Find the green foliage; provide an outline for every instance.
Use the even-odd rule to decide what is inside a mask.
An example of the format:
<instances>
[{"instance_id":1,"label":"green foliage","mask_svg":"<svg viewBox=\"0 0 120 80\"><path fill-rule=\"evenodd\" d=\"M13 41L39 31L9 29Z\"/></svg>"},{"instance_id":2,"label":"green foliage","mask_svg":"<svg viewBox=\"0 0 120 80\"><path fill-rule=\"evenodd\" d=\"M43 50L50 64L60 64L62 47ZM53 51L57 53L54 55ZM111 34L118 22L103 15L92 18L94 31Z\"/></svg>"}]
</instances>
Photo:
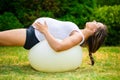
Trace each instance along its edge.
<instances>
[{"instance_id":1,"label":"green foliage","mask_svg":"<svg viewBox=\"0 0 120 80\"><path fill-rule=\"evenodd\" d=\"M86 0L87 1L81 0L74 0L76 1L70 0L61 0L61 4L60 9L61 13L59 17L57 18L60 18L62 20L66 20L71 21L75 23L81 28L83 28L84 24L88 21L89 21L89 19L93 11L94 6L95 7L94 3L95 5L95 0L90 0L92 1Z\"/></svg>"},{"instance_id":2,"label":"green foliage","mask_svg":"<svg viewBox=\"0 0 120 80\"><path fill-rule=\"evenodd\" d=\"M19 22L19 21L13 14L9 12L9 13L6 12L2 15L0 15L0 30L5 30L9 29L20 28L24 26Z\"/></svg>"},{"instance_id":3,"label":"green foliage","mask_svg":"<svg viewBox=\"0 0 120 80\"><path fill-rule=\"evenodd\" d=\"M0 7L0 12L1 14L6 11L12 12L19 20L25 27L27 27L32 24L32 23L36 18L45 16L48 17L57 18L61 20L67 20L75 22L78 26L80 26L81 29L83 25L84 25L86 21L89 21L90 16L92 13L93 8L96 7L96 3L95 0L90 0L92 1L88 0L84 1L85 0L74 0L76 1L70 0L28 0L30 1L26 0L1 0L0 3L1 4ZM8 4L7 5L7 6L4 5Z\"/></svg>"},{"instance_id":4,"label":"green foliage","mask_svg":"<svg viewBox=\"0 0 120 80\"><path fill-rule=\"evenodd\" d=\"M94 19L101 22L105 23L108 27L108 37L105 43L108 45L120 45L120 5L118 6L114 5L116 6L106 6L98 8L96 8L96 10L94 12L94 18L92 19Z\"/></svg>"},{"instance_id":5,"label":"green foliage","mask_svg":"<svg viewBox=\"0 0 120 80\"><path fill-rule=\"evenodd\" d=\"M109 5L108 6L120 5L120 0L96 0L98 5L101 6Z\"/></svg>"}]
</instances>

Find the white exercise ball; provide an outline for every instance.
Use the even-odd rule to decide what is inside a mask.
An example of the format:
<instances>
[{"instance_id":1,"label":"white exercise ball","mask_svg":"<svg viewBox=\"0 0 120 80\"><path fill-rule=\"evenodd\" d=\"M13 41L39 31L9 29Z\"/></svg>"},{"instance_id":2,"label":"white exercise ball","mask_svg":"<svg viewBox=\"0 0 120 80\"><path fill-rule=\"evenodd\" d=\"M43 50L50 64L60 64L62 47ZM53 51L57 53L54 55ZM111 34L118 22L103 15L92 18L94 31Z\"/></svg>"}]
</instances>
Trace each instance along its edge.
<instances>
[{"instance_id":1,"label":"white exercise ball","mask_svg":"<svg viewBox=\"0 0 120 80\"><path fill-rule=\"evenodd\" d=\"M29 61L31 66L35 69L39 71L46 72L61 72L73 70L79 67L82 61L82 50L80 46L78 45L70 49L64 51L58 52L54 51L49 45L47 41L48 40L44 40L40 42L30 49L28 56Z\"/></svg>"}]
</instances>

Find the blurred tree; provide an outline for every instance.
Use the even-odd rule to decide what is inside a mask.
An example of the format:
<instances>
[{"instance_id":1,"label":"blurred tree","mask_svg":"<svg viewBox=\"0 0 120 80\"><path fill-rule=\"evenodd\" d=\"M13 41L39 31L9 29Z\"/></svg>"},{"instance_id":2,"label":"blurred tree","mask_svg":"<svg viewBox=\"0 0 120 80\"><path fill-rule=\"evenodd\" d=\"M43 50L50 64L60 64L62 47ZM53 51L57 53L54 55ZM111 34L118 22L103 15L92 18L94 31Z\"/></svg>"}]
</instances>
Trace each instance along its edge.
<instances>
[{"instance_id":1,"label":"blurred tree","mask_svg":"<svg viewBox=\"0 0 120 80\"><path fill-rule=\"evenodd\" d=\"M100 6L108 5L111 6L116 5L120 5L120 0L97 0L97 4Z\"/></svg>"},{"instance_id":2,"label":"blurred tree","mask_svg":"<svg viewBox=\"0 0 120 80\"><path fill-rule=\"evenodd\" d=\"M23 28L23 26L19 21L14 14L9 12L6 12L2 15L0 15L0 29L1 31L10 29Z\"/></svg>"},{"instance_id":3,"label":"blurred tree","mask_svg":"<svg viewBox=\"0 0 120 80\"><path fill-rule=\"evenodd\" d=\"M92 18L91 16L92 20L96 20L106 24L108 29L108 36L105 42L106 45L111 45L109 46L114 45L115 46L116 45L120 45L120 4L119 6L115 5L116 6L106 6L98 8L95 9L94 13L94 17Z\"/></svg>"},{"instance_id":4,"label":"blurred tree","mask_svg":"<svg viewBox=\"0 0 120 80\"><path fill-rule=\"evenodd\" d=\"M4 13L5 12L12 12L19 20L25 27L27 27L37 18L43 16L57 18L63 20L67 20L75 22L77 25L82 26L84 25L86 21L89 21L89 19L93 11L92 11L95 6L96 8L96 3L95 1L97 0L73 0L75 1L71 0L28 0L30 1L26 0L0 0L0 14Z\"/></svg>"}]
</instances>

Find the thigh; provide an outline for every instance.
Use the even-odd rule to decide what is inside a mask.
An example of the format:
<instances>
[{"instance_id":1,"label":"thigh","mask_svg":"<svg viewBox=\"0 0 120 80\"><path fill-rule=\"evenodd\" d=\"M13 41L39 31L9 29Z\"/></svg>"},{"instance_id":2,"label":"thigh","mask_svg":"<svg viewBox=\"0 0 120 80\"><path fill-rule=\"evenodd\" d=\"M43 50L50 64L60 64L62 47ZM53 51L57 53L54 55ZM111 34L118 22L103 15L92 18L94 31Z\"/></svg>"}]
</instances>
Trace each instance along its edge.
<instances>
[{"instance_id":1,"label":"thigh","mask_svg":"<svg viewBox=\"0 0 120 80\"><path fill-rule=\"evenodd\" d=\"M23 46L25 44L26 36L26 29L12 29L14 30L9 30L0 32L0 45L7 46Z\"/></svg>"}]
</instances>

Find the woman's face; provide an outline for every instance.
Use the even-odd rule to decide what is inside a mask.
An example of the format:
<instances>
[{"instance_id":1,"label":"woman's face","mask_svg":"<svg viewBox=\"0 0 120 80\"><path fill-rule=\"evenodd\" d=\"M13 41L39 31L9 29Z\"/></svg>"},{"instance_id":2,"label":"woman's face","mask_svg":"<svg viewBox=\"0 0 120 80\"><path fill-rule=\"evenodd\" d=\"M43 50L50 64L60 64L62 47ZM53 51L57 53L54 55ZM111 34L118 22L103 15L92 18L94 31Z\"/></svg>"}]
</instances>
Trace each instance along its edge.
<instances>
[{"instance_id":1,"label":"woman's face","mask_svg":"<svg viewBox=\"0 0 120 80\"><path fill-rule=\"evenodd\" d=\"M86 24L86 28L88 28L88 29L96 31L98 28L104 26L102 23L98 22L96 22L95 20L91 22L87 22Z\"/></svg>"}]
</instances>

